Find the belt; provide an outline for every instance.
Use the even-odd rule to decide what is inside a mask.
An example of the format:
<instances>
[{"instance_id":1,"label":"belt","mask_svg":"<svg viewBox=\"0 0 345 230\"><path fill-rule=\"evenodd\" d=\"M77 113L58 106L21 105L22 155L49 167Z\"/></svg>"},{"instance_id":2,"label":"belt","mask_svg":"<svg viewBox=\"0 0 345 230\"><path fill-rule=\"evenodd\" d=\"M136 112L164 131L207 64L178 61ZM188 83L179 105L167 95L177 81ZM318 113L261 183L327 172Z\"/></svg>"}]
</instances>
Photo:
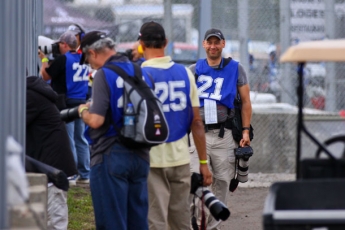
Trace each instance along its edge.
<instances>
[{"instance_id":1,"label":"belt","mask_svg":"<svg viewBox=\"0 0 345 230\"><path fill-rule=\"evenodd\" d=\"M206 125L205 123L205 129L210 130L220 129L222 124L223 123L218 123L216 124L208 124Z\"/></svg>"},{"instance_id":2,"label":"belt","mask_svg":"<svg viewBox=\"0 0 345 230\"><path fill-rule=\"evenodd\" d=\"M224 127L228 129L232 129L232 118L231 118L224 123L211 124L207 124L207 126L205 123L205 130L211 130L220 129L223 124L224 124Z\"/></svg>"}]
</instances>

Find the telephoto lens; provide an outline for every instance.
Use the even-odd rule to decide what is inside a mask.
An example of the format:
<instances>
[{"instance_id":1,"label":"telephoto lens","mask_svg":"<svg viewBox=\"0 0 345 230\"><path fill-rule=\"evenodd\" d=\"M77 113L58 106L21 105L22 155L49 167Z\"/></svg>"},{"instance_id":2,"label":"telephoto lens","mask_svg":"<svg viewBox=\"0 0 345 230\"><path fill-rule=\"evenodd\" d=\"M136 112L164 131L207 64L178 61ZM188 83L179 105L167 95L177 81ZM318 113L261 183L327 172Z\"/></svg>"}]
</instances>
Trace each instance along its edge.
<instances>
[{"instance_id":1,"label":"telephoto lens","mask_svg":"<svg viewBox=\"0 0 345 230\"><path fill-rule=\"evenodd\" d=\"M246 160L241 158L242 159L239 159L238 164L237 179L240 181L238 182L244 183L248 181L248 177L249 163L249 159Z\"/></svg>"},{"instance_id":2,"label":"telephoto lens","mask_svg":"<svg viewBox=\"0 0 345 230\"><path fill-rule=\"evenodd\" d=\"M61 120L67 123L68 123L80 118L79 116L78 109L79 106L76 107L67 109L65 109L60 111L60 116Z\"/></svg>"},{"instance_id":3,"label":"telephoto lens","mask_svg":"<svg viewBox=\"0 0 345 230\"><path fill-rule=\"evenodd\" d=\"M214 196L214 194L205 187L202 186L203 179L201 174L195 173L193 173L191 177L191 192L189 193L196 195L199 199L203 201L205 206L209 209L212 215L217 221L220 220L224 221L227 220L230 215L230 212L228 208L220 201Z\"/></svg>"},{"instance_id":4,"label":"telephoto lens","mask_svg":"<svg viewBox=\"0 0 345 230\"><path fill-rule=\"evenodd\" d=\"M250 146L246 146L244 147L240 147L236 149L235 150L235 154L237 161L236 160L237 164L236 166L237 168L237 180L242 183L248 182L249 159L253 154L253 150Z\"/></svg>"}]
</instances>

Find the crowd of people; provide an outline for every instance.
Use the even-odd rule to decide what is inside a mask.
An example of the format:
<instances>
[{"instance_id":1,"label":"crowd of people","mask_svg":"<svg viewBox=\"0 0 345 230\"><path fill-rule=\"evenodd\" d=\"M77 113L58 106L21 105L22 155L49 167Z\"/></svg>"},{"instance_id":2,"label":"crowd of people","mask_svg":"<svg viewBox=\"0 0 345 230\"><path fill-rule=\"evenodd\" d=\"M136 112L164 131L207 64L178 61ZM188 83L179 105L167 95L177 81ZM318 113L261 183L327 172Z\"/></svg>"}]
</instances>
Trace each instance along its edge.
<instances>
[{"instance_id":1,"label":"crowd of people","mask_svg":"<svg viewBox=\"0 0 345 230\"><path fill-rule=\"evenodd\" d=\"M172 61L171 57L164 54L168 41L164 29L160 24L152 21L143 24L140 29L137 43L133 48L133 60L129 60L128 55L117 55L115 43L106 33L99 31L86 32L81 25L73 24L56 42L61 53L51 61L39 50L39 56L42 63L39 77L29 77L28 81L35 85L47 93L34 93L28 90L27 112L33 115L27 117L28 142L36 145L28 145L27 154L64 171L69 178L72 186L74 182L84 184L90 183L90 187L94 210L96 229L148 229L152 230L191 229L191 173L196 172L202 175L202 186L210 186L210 189L220 201L226 204L231 180L234 176L236 170L234 150L238 147L250 146L249 132L252 113L247 76L242 65L231 58L222 58L222 51L225 46L224 34L219 29L210 29L206 32L202 44L208 57L199 60L188 68ZM123 143L118 129L113 126L122 127L124 113L121 98L123 94L123 82L120 75L109 69L109 65L120 67L130 76L134 75L134 65L140 65L144 79L161 101L170 132L166 143L152 147L132 148ZM68 215L66 200L67 194L60 191L63 198L51 195L52 201L63 203L64 211L57 213L56 209L48 207L49 229L67 229ZM231 127L234 110L234 99L239 96L242 103L242 139L238 143L233 139ZM207 212L205 222L203 203L199 202L197 216L199 226L205 229L220 229L220 223ZM78 107L79 118L65 124L59 119L59 110ZM92 72L92 85L88 83ZM37 128L45 125L46 129Z\"/></svg>"}]
</instances>

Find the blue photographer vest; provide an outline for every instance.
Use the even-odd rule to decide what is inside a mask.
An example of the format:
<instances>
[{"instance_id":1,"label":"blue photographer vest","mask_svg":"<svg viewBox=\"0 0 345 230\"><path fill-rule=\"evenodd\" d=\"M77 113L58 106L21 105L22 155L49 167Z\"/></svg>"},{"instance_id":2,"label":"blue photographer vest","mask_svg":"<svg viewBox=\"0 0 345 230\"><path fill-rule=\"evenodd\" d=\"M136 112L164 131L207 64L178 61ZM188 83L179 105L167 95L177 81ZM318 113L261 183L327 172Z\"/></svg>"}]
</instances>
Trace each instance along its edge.
<instances>
[{"instance_id":1,"label":"blue photographer vest","mask_svg":"<svg viewBox=\"0 0 345 230\"><path fill-rule=\"evenodd\" d=\"M89 67L86 65L80 65L79 63L81 56L80 54L67 52L65 55L66 57L66 87L67 91L66 92L66 98L77 99L86 99L86 97L88 90L88 81Z\"/></svg>"},{"instance_id":2,"label":"blue photographer vest","mask_svg":"<svg viewBox=\"0 0 345 230\"><path fill-rule=\"evenodd\" d=\"M238 71L238 62L232 59L227 65L223 67L224 58L222 58L219 68L213 68L209 66L206 59L201 59L197 61L196 65L195 72L197 76L197 85L200 102L200 106L203 107L204 105L204 99L215 100L217 104L221 104L229 108L234 108L233 102L236 96L237 89Z\"/></svg>"},{"instance_id":3,"label":"blue photographer vest","mask_svg":"<svg viewBox=\"0 0 345 230\"><path fill-rule=\"evenodd\" d=\"M180 139L188 133L192 120L193 114L190 96L190 84L187 72L184 66L179 64L173 64L169 69L149 67L148 66L142 67L144 73L146 72L148 76L152 77L155 84L155 92L157 96L163 104L163 110L169 126L169 136L167 142L172 142Z\"/></svg>"},{"instance_id":4,"label":"blue photographer vest","mask_svg":"<svg viewBox=\"0 0 345 230\"><path fill-rule=\"evenodd\" d=\"M103 67L101 69L103 70L105 78L110 90L110 106L112 122L107 131L103 136L109 137L117 135L117 131L113 126L114 123L120 130L122 128L123 124L123 84L123 79L113 71L107 68ZM109 62L105 64L110 63L114 65L118 66L124 70L129 76L134 76L134 71L133 64L129 62ZM90 127L86 125L86 129L84 133L86 138L91 146L96 140L92 140L89 135L89 131ZM144 79L146 82L150 81L143 72ZM100 71L102 70L97 70Z\"/></svg>"}]
</instances>

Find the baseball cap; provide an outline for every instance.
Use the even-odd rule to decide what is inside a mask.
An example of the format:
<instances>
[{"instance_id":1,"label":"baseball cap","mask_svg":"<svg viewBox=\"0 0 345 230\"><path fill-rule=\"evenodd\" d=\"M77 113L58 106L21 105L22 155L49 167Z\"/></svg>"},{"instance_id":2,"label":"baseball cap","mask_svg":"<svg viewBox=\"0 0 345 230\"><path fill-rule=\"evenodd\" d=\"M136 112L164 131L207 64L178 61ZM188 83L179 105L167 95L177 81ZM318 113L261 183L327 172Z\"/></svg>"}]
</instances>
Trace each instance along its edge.
<instances>
[{"instance_id":1,"label":"baseball cap","mask_svg":"<svg viewBox=\"0 0 345 230\"><path fill-rule=\"evenodd\" d=\"M221 40L225 40L222 32L218 29L216 29L212 28L212 29L207 30L204 37L204 40L206 40L211 37L214 36L220 39Z\"/></svg>"},{"instance_id":2,"label":"baseball cap","mask_svg":"<svg viewBox=\"0 0 345 230\"><path fill-rule=\"evenodd\" d=\"M152 21L150 22L145 23L141 26L138 38L138 40L149 41L162 40L166 40L164 28L158 23Z\"/></svg>"},{"instance_id":3,"label":"baseball cap","mask_svg":"<svg viewBox=\"0 0 345 230\"><path fill-rule=\"evenodd\" d=\"M95 42L99 40L107 37L106 34L106 33L99 31L92 31L90 32L89 32L82 38L80 46L80 50L82 50L82 54L80 62L80 64L84 64L85 60L85 55L87 55L83 52L83 48L90 46L95 43Z\"/></svg>"},{"instance_id":4,"label":"baseball cap","mask_svg":"<svg viewBox=\"0 0 345 230\"><path fill-rule=\"evenodd\" d=\"M81 25L77 24L72 24L68 27L67 31L71 31L72 32L76 35L81 33L85 33L85 31Z\"/></svg>"},{"instance_id":5,"label":"baseball cap","mask_svg":"<svg viewBox=\"0 0 345 230\"><path fill-rule=\"evenodd\" d=\"M53 43L58 43L62 42L68 44L70 47L75 48L77 47L77 40L74 33L70 31L67 31L65 32L59 37L60 38Z\"/></svg>"}]
</instances>

